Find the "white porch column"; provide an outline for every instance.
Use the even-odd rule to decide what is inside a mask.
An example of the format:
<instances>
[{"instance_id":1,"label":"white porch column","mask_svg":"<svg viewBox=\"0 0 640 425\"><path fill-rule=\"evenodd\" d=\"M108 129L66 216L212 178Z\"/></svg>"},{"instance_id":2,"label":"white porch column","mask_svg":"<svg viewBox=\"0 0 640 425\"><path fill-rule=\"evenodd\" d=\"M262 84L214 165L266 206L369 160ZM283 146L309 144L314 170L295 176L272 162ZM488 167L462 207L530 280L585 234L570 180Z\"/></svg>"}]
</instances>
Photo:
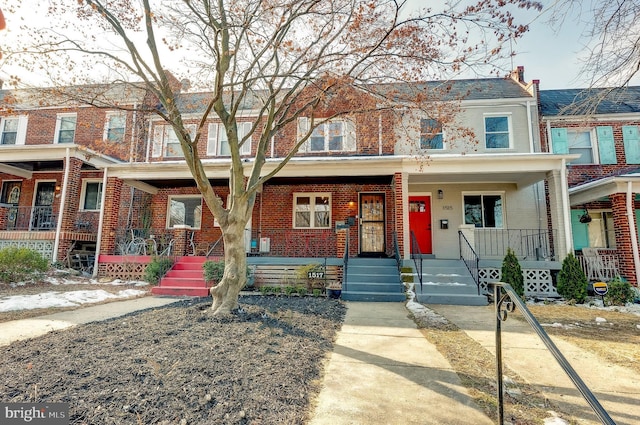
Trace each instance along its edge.
<instances>
[{"instance_id":1,"label":"white porch column","mask_svg":"<svg viewBox=\"0 0 640 425\"><path fill-rule=\"evenodd\" d=\"M555 170L547 173L547 177L549 202L549 212L551 220L551 228L556 231L554 241L555 253L558 261L562 261L569 252L573 252L573 246L571 225L569 199L568 188L566 178L566 169L563 162L563 170Z\"/></svg>"}]
</instances>

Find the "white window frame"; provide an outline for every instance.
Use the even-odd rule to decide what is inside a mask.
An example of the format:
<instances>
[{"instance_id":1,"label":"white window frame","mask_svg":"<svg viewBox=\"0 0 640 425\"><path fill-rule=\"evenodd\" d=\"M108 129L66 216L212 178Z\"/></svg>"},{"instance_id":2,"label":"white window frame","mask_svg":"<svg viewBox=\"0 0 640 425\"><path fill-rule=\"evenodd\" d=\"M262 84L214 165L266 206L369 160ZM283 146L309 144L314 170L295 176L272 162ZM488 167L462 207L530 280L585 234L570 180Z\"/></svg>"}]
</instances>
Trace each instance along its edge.
<instances>
[{"instance_id":1,"label":"white window frame","mask_svg":"<svg viewBox=\"0 0 640 425\"><path fill-rule=\"evenodd\" d=\"M356 124L354 120L344 118L327 120L317 119L316 125L309 137L300 148L301 152L313 153L332 152L355 152L357 149ZM330 133L326 127L336 123L342 123L342 149L330 149ZM310 130L310 125L311 119L306 117L298 117L298 140L301 140ZM312 143L313 133L319 129L324 130L324 143L323 150L312 150Z\"/></svg>"},{"instance_id":2,"label":"white window frame","mask_svg":"<svg viewBox=\"0 0 640 425\"><path fill-rule=\"evenodd\" d=\"M507 112L508 113L487 113L483 114L483 124L484 144L484 148L489 151L500 150L513 149L513 133L512 114ZM506 118L508 126L508 147L487 147L487 135L492 133L487 133L487 118Z\"/></svg>"},{"instance_id":3,"label":"white window frame","mask_svg":"<svg viewBox=\"0 0 640 425\"><path fill-rule=\"evenodd\" d=\"M201 228L202 216L202 195L170 195L167 200L166 227L168 229L173 229L177 226L182 226L197 230ZM172 201L176 201L182 199L200 199L199 216L194 215L193 225L178 223L180 224L171 224L171 209Z\"/></svg>"},{"instance_id":4,"label":"white window frame","mask_svg":"<svg viewBox=\"0 0 640 425\"><path fill-rule=\"evenodd\" d=\"M173 159L176 158L183 158L184 156L176 134L171 125L167 124L157 124L152 134L152 157L157 158L161 157ZM194 139L196 134L197 126L196 124L185 124L185 126L189 131L191 138ZM179 153L172 153L169 149L168 143L170 140L174 146L177 143L180 148Z\"/></svg>"},{"instance_id":5,"label":"white window frame","mask_svg":"<svg viewBox=\"0 0 640 425\"><path fill-rule=\"evenodd\" d=\"M590 127L568 127L567 130L567 148L569 153L572 154L572 149L577 149L574 147L572 147L572 140L575 144L576 137L574 136L580 133L585 133L589 134L591 154L592 162L574 162L577 160L570 161L569 164L576 165L588 165L599 164L599 157L597 141L597 137L596 128ZM587 149L585 148L579 148L582 149Z\"/></svg>"},{"instance_id":6,"label":"white window frame","mask_svg":"<svg viewBox=\"0 0 640 425\"><path fill-rule=\"evenodd\" d=\"M9 146L24 145L26 139L27 115L12 115L14 116L0 117L0 145ZM4 138L7 121L12 121L17 119L17 126L15 142L14 144L3 144L2 141Z\"/></svg>"},{"instance_id":7,"label":"white window frame","mask_svg":"<svg viewBox=\"0 0 640 425\"><path fill-rule=\"evenodd\" d=\"M293 194L293 205L292 224L292 228L297 229L330 229L332 221L332 197L330 192L297 192ZM328 198L328 222L327 226L317 226L315 212L316 214L316 197ZM309 211L310 215L309 220L309 226L296 226L296 216L297 212L307 212L298 208L297 198L310 197Z\"/></svg>"},{"instance_id":8,"label":"white window frame","mask_svg":"<svg viewBox=\"0 0 640 425\"><path fill-rule=\"evenodd\" d=\"M418 148L422 150L442 151L446 149L446 141L445 143L446 137L444 127L442 123L436 119L427 117L421 117L419 120ZM440 127L440 131L436 133L431 134L432 139L440 134L442 141L442 148L427 148L422 146L422 140L423 134L427 134L422 132L422 120L431 120L436 122Z\"/></svg>"},{"instance_id":9,"label":"white window frame","mask_svg":"<svg viewBox=\"0 0 640 425\"><path fill-rule=\"evenodd\" d=\"M481 196L481 212L482 226L475 228L484 229L507 229L506 198L506 192L502 191L474 191L472 192L462 192L462 198L461 202L462 208L462 223L467 225L466 214L466 206L465 197L470 196ZM501 219L502 221L499 227L497 222L495 227L487 227L485 224L484 203L482 199L485 196L500 196L502 203L502 215ZM467 224L473 224L472 222Z\"/></svg>"},{"instance_id":10,"label":"white window frame","mask_svg":"<svg viewBox=\"0 0 640 425\"><path fill-rule=\"evenodd\" d=\"M592 220L587 224L589 243L589 247L593 247L607 249L616 249L615 231L612 214L612 210L589 210L589 214Z\"/></svg>"},{"instance_id":11,"label":"white window frame","mask_svg":"<svg viewBox=\"0 0 640 425\"><path fill-rule=\"evenodd\" d=\"M54 139L54 144L62 143L63 144L71 144L75 143L75 138L77 130L77 113L62 113L57 115L56 121L56 125ZM73 139L71 142L60 142L60 131L70 131L68 130L62 130L62 121L66 118L74 118Z\"/></svg>"},{"instance_id":12,"label":"white window frame","mask_svg":"<svg viewBox=\"0 0 640 425\"><path fill-rule=\"evenodd\" d=\"M119 143L124 142L125 135L126 131L126 117L127 119L126 113L122 112L107 112L105 118L105 125L104 129L103 140L108 142ZM109 140L109 131L113 129L114 127L111 127L111 120L114 118L120 118L120 117L124 119L123 127L115 127L116 128L122 128L122 138L119 140Z\"/></svg>"},{"instance_id":13,"label":"white window frame","mask_svg":"<svg viewBox=\"0 0 640 425\"><path fill-rule=\"evenodd\" d=\"M101 207L102 195L103 189L104 191L103 184L103 179L83 179L81 192L80 199L80 206L79 211L100 211ZM89 209L85 208L86 205L87 187L88 184L98 184L98 191L96 203L96 209Z\"/></svg>"},{"instance_id":14,"label":"white window frame","mask_svg":"<svg viewBox=\"0 0 640 425\"><path fill-rule=\"evenodd\" d=\"M212 156L230 157L230 153L223 153L223 147L226 146L227 150L230 149L224 125L221 123L210 123L208 126L207 155ZM249 121L237 122L238 136L239 143L242 143L243 138L249 134L253 126L253 122ZM252 143L252 136L249 136L240 147L240 155L244 156L251 155Z\"/></svg>"}]
</instances>

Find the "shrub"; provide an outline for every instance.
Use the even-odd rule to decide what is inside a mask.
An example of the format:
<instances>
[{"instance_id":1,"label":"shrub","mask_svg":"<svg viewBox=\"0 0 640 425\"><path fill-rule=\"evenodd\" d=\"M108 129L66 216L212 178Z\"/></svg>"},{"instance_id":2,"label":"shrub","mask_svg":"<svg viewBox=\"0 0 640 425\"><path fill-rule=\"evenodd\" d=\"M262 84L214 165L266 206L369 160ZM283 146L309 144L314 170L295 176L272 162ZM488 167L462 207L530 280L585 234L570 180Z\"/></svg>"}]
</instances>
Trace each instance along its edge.
<instances>
[{"instance_id":1,"label":"shrub","mask_svg":"<svg viewBox=\"0 0 640 425\"><path fill-rule=\"evenodd\" d=\"M48 270L48 260L44 258L41 254L36 251L25 248L8 247L0 250L0 282L11 283L37 279L42 274Z\"/></svg>"},{"instance_id":2,"label":"shrub","mask_svg":"<svg viewBox=\"0 0 640 425\"><path fill-rule=\"evenodd\" d=\"M260 286L259 290L262 295L266 295L270 293L271 291L271 287L266 285L262 285L264 286Z\"/></svg>"},{"instance_id":3,"label":"shrub","mask_svg":"<svg viewBox=\"0 0 640 425\"><path fill-rule=\"evenodd\" d=\"M173 265L173 260L167 257L154 257L150 263L147 266L144 273L144 280L152 284L157 284L160 280Z\"/></svg>"},{"instance_id":4,"label":"shrub","mask_svg":"<svg viewBox=\"0 0 640 425\"><path fill-rule=\"evenodd\" d=\"M322 290L318 288L312 290L314 291L312 292L314 297L318 297L322 295Z\"/></svg>"},{"instance_id":5,"label":"shrub","mask_svg":"<svg viewBox=\"0 0 640 425\"><path fill-rule=\"evenodd\" d=\"M514 252L511 248L507 248L507 253L503 260L501 272L501 281L509 284L520 297L523 298L525 294L523 272L518 260Z\"/></svg>"},{"instance_id":6,"label":"shrub","mask_svg":"<svg viewBox=\"0 0 640 425\"><path fill-rule=\"evenodd\" d=\"M290 296L295 293L297 292L297 288L294 286L286 286L284 289L285 294Z\"/></svg>"},{"instance_id":7,"label":"shrub","mask_svg":"<svg viewBox=\"0 0 640 425\"><path fill-rule=\"evenodd\" d=\"M557 278L557 290L558 294L567 300L573 300L578 303L583 303L587 296L587 291L588 281L586 276L581 268L577 259L572 253L569 253L567 257L563 261L562 266Z\"/></svg>"},{"instance_id":8,"label":"shrub","mask_svg":"<svg viewBox=\"0 0 640 425\"><path fill-rule=\"evenodd\" d=\"M308 292L307 288L303 286L299 286L297 289L298 294L301 296L306 296Z\"/></svg>"},{"instance_id":9,"label":"shrub","mask_svg":"<svg viewBox=\"0 0 640 425\"><path fill-rule=\"evenodd\" d=\"M616 277L614 280L608 283L608 291L604 298L605 305L614 305L623 306L627 303L633 302L635 297L635 293L632 288L632 287L628 282L624 281L619 277Z\"/></svg>"},{"instance_id":10,"label":"shrub","mask_svg":"<svg viewBox=\"0 0 640 425\"><path fill-rule=\"evenodd\" d=\"M212 282L216 285L221 280L224 274L225 265L224 260L220 260L216 261L208 260L203 265L204 274L204 278L206 282ZM251 268L247 265L246 274L247 278L251 277ZM246 287L252 287L253 283L250 279L247 279Z\"/></svg>"}]
</instances>

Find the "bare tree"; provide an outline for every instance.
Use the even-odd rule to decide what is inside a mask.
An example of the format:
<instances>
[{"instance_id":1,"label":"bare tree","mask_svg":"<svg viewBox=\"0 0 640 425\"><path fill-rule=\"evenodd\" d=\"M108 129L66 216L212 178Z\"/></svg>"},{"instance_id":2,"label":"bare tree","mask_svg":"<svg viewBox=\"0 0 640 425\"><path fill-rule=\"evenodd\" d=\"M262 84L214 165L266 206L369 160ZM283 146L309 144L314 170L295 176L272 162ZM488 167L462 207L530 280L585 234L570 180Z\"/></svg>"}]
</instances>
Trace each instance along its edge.
<instances>
[{"instance_id":1,"label":"bare tree","mask_svg":"<svg viewBox=\"0 0 640 425\"><path fill-rule=\"evenodd\" d=\"M590 88L603 87L622 87L628 85L640 71L640 0L616 0L606 1L592 0L588 1L580 0L558 0L549 7L551 14L550 23L556 28L562 27L568 19L575 20L577 25L582 28L581 37L584 43L584 60L580 69L580 75L588 81ZM606 92L599 91L600 95Z\"/></svg>"},{"instance_id":2,"label":"bare tree","mask_svg":"<svg viewBox=\"0 0 640 425\"><path fill-rule=\"evenodd\" d=\"M238 293L245 283L246 257L243 238L245 226L251 216L257 192L263 183L280 171L310 136L319 115L324 119L390 107L398 100L398 92L375 93L375 103L357 94L384 83L410 83L427 79L441 79L462 69L488 65L504 55L500 46L510 38L519 36L528 29L515 23L511 11L515 8L540 8L540 3L523 0L483 0L465 7L448 4L443 11L424 9L411 15L404 12L407 0L165 0L81 0L77 1L49 0L47 4L55 25L48 31L30 31L31 47L13 49L5 56L24 67L36 68L58 86L62 78L71 75L73 85L100 75L101 81L137 81L156 96L162 106L154 111L175 130L189 168L206 204L220 224L225 248L225 269L223 278L212 290L214 314L225 314L237 307ZM208 119L213 117L221 121L227 136L230 152L229 202L225 205L214 191L205 173L197 147ZM209 92L194 138L189 134L177 98L179 88L174 84L167 70L180 77L187 76L193 85ZM295 123L299 117L307 117L310 124L303 135L273 169L264 170L267 149L273 136ZM239 112L249 100L258 110L258 116L249 133L239 138L237 121ZM251 138L258 141L250 172L244 175L241 148ZM420 90L404 90L403 104L425 100L425 93ZM339 95L347 97L343 107L327 108L327 103ZM12 83L21 84L15 72Z\"/></svg>"}]
</instances>

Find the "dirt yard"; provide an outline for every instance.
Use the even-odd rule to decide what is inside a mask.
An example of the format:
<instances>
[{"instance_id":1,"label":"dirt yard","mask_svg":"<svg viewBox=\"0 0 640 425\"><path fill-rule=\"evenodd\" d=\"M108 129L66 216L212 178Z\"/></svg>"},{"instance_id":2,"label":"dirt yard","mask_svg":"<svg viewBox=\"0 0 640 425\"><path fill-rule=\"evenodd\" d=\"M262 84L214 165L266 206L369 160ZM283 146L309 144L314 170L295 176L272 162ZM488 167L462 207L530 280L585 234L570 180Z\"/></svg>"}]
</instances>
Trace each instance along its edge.
<instances>
[{"instance_id":1,"label":"dirt yard","mask_svg":"<svg viewBox=\"0 0 640 425\"><path fill-rule=\"evenodd\" d=\"M310 403L319 391L325 358L341 325L345 310L342 302L323 298L304 297L241 296L242 312L224 320L213 318L204 311L209 305L205 299L186 301L178 305L135 314L110 321L91 324L66 331L55 332L36 339L18 342L0 349L2 364L0 375L0 399L4 402L70 402L70 424L276 424L303 424L310 411Z\"/></svg>"}]
</instances>

